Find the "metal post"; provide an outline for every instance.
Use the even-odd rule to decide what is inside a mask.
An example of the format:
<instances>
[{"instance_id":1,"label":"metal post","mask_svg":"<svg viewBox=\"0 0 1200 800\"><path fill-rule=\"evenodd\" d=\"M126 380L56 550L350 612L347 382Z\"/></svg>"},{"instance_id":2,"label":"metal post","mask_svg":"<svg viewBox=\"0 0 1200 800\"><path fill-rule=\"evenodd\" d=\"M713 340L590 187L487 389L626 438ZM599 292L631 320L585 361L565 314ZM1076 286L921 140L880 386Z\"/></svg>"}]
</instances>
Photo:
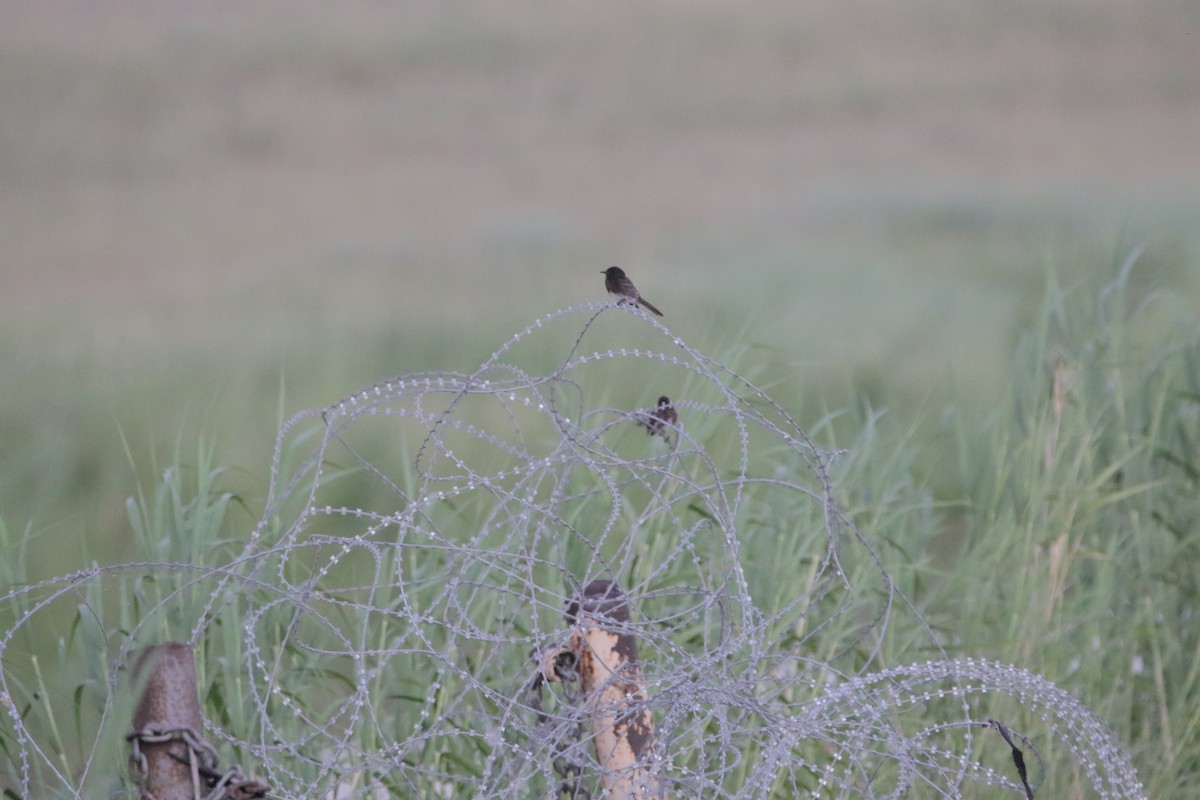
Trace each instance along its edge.
<instances>
[{"instance_id":1,"label":"metal post","mask_svg":"<svg viewBox=\"0 0 1200 800\"><path fill-rule=\"evenodd\" d=\"M579 677L587 705L596 757L602 769L601 778L606 798L626 800L645 800L662 796L661 790L648 764L654 729L638 662L636 637L628 629L630 614L627 598L616 582L596 579L585 586L581 596L570 603L566 611L567 623L577 628L571 639L571 649L576 654Z\"/></svg>"},{"instance_id":2,"label":"metal post","mask_svg":"<svg viewBox=\"0 0 1200 800\"><path fill-rule=\"evenodd\" d=\"M133 718L133 730L127 737L132 747L130 769L139 785L141 800L257 800L266 797L269 787L263 782L247 778L237 764L224 771L218 770L219 759L215 750L203 737L192 646L181 642L145 647L132 657L132 679L140 694Z\"/></svg>"},{"instance_id":3,"label":"metal post","mask_svg":"<svg viewBox=\"0 0 1200 800\"><path fill-rule=\"evenodd\" d=\"M198 740L202 725L198 699L192 646L180 642L147 647L135 653L132 660L132 676L134 684L141 692L133 717L131 770L139 781L142 800L193 800L198 796L193 773L194 760L184 732L191 732Z\"/></svg>"}]
</instances>

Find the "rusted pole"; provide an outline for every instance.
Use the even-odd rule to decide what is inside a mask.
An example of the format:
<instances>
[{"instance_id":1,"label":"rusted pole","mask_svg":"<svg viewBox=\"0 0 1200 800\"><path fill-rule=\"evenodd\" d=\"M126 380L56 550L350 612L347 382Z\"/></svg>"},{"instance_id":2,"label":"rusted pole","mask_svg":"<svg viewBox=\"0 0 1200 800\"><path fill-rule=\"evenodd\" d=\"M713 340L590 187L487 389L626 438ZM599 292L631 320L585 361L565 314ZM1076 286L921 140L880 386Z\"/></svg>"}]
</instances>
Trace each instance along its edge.
<instances>
[{"instance_id":1,"label":"rusted pole","mask_svg":"<svg viewBox=\"0 0 1200 800\"><path fill-rule=\"evenodd\" d=\"M630 615L627 597L616 583L606 580L595 580L585 586L580 597L571 601L566 610L566 621L574 627L569 647L576 655L578 672L585 701L605 797L615 800L646 800L663 797L657 780L648 765L653 737L653 720L647 703L641 670L638 663L636 638L628 629Z\"/></svg>"},{"instance_id":2,"label":"rusted pole","mask_svg":"<svg viewBox=\"0 0 1200 800\"><path fill-rule=\"evenodd\" d=\"M139 783L141 800L191 800L198 796L194 770L195 760L187 739L188 731L199 739L202 723L198 699L192 646L180 642L147 647L135 653L132 660L132 683L141 692L133 717L131 770Z\"/></svg>"},{"instance_id":3,"label":"rusted pole","mask_svg":"<svg viewBox=\"0 0 1200 800\"><path fill-rule=\"evenodd\" d=\"M269 788L265 783L246 777L237 764L224 771L218 770L219 759L215 750L203 737L192 646L181 642L146 647L132 655L132 679L139 696L133 719L133 730L127 737L131 745L130 769L139 787L139 800L259 800L267 796Z\"/></svg>"}]
</instances>

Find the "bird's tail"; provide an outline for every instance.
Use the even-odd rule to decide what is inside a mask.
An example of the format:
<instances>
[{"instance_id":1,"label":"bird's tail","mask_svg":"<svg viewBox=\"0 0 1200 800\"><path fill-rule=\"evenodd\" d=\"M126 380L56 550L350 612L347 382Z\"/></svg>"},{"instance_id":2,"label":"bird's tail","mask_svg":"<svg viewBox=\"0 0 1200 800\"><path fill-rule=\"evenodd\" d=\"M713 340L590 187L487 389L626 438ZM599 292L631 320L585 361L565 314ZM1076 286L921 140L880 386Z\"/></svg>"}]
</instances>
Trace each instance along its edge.
<instances>
[{"instance_id":1,"label":"bird's tail","mask_svg":"<svg viewBox=\"0 0 1200 800\"><path fill-rule=\"evenodd\" d=\"M638 302L650 311L659 316L663 316L662 312L653 305L644 299L639 296Z\"/></svg>"}]
</instances>

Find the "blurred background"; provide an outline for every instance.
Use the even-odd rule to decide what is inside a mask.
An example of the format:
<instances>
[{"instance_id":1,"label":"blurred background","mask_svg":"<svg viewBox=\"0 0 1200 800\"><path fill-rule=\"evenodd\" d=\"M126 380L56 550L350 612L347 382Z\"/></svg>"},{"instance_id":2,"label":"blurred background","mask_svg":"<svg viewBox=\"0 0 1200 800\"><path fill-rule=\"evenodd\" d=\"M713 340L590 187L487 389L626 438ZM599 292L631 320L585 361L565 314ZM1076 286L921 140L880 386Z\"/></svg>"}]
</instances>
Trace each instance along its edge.
<instances>
[{"instance_id":1,"label":"blurred background","mask_svg":"<svg viewBox=\"0 0 1200 800\"><path fill-rule=\"evenodd\" d=\"M1065 276L1110 268L1145 243L1137 275L1200 299L1200 5L1194 1L860 0L833 3L627 2L260 2L252 4L10 0L0 7L0 503L6 539L28 549L34 571L60 572L85 560L126 561L130 541L124 500L173 458L194 463L199 439L208 442L242 500L248 525L261 509L276 427L295 410L324 405L377 380L420 369L471 370L521 326L562 306L605 299L599 269L621 264L675 332L763 384L810 420L852 392L915 415L936 411L948 396L987 399L1050 268Z\"/></svg>"}]
</instances>

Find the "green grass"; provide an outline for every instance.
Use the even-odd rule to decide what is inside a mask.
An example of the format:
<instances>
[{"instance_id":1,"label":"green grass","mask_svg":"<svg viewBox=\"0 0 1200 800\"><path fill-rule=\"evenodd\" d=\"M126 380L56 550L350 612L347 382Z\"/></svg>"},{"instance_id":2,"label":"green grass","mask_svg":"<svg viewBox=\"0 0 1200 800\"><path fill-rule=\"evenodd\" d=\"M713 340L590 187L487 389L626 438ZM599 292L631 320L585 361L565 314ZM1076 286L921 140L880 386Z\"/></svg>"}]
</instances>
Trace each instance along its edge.
<instances>
[{"instance_id":1,"label":"green grass","mask_svg":"<svg viewBox=\"0 0 1200 800\"><path fill-rule=\"evenodd\" d=\"M1021 4L1003 11L941 0L907 0L889 6L833 4L798 15L787 4L741 9L627 4L583 12L515 8L439 14L413 7L347 9L334 17L272 2L239 16L207 9L134 17L102 9L31 3L9 9L0 28L0 384L0 587L142 560L215 563L237 551L267 500L269 457L280 419L393 375L427 369L470 370L533 315L602 296L596 269L622 263L682 336L767 389L825 445L850 448L834 467L839 502L870 535L901 585L953 651L1019 662L1080 694L1131 744L1152 796L1195 796L1197 650L1195 628L1196 355L1197 241L1195 3ZM47 757L98 796L110 788L79 772L111 677L106 659L134 631L180 637L212 588L186 570L148 576L118 568L55 597L7 646L4 666L17 708L53 746ZM245 738L254 728L235 603L222 603L202 642L207 710ZM809 541L789 539L786 521L804 511L770 497L746 547L753 588L766 606ZM391 497L348 462L328 465L340 502L369 509ZM274 655L294 697L321 683L294 649ZM882 657L904 661L923 636L897 622ZM123 714L113 711L95 762L120 759ZM384 436L362 443L372 458L413 456ZM413 568L355 552L338 569ZM1118 282L1122 259L1139 240L1151 243L1134 270ZM676 543L663 537L637 558L642 569ZM0 615L3 631L29 607L15 598ZM308 552L288 564L297 576L328 554ZM390 687L396 698L425 697L423 686ZM563 551L573 569L588 563L588 552ZM280 631L288 616L280 610L260 624ZM14 753L8 729L0 727L0 756Z\"/></svg>"},{"instance_id":2,"label":"green grass","mask_svg":"<svg viewBox=\"0 0 1200 800\"><path fill-rule=\"evenodd\" d=\"M813 415L812 436L821 445L846 449L832 472L837 501L865 533L921 619L901 613L890 623L876 667L936 658L922 624L930 625L950 655L997 659L1036 672L1074 694L1110 725L1132 753L1150 797L1194 797L1199 763L1200 635L1192 622L1200 586L1197 485L1200 481L1200 327L1183 296L1143 286L1132 260L1102 280L1050 276L1000 382L1007 388L988 401L929 393L924 413L907 407L880 410L868 396L850 389L846 406ZM168 463L126 505L134 560L185 565L168 570L94 566L71 591L52 595L53 587L11 597L0 616L5 631L22 620L3 657L11 699L52 762L92 795L112 789L120 768L127 699L112 691L111 658L135 641L188 640L203 608L211 609L198 646L199 679L206 712L222 727L250 741L261 724L245 676L246 659L257 659L283 690L266 703L289 738L303 731L292 711L322 717L324 704L340 701L330 685L355 685L352 659L313 659L309 649L384 647L399 631L387 614L369 614L365 625L340 602L366 603L369 596L351 590L311 602L334 626L328 630L284 603L257 617L259 653L245 653L237 582L214 594L216 575L205 573L239 551L263 484L262 475L219 467L210 444L189 448L180 435ZM768 611L820 548L796 532L820 527L800 522L811 510L759 488L741 525L741 555L755 598ZM371 688L387 699L354 742L369 753L376 739L420 732L422 712L458 714L453 675L431 687L421 677L439 669L437 661L417 653L393 659ZM358 549L337 561L338 585L370 584L370 574L405 574L404 595L370 594L373 609L432 602L450 562ZM629 581L646 580L649 593L693 580L683 560L662 571L661 559L679 545L665 527L630 561ZM466 738L460 748L430 744L405 756L449 771L472 773L489 749L482 739ZM28 563L43 535L3 526L4 586L29 584ZM460 663L500 670L512 653L459 639L428 643ZM348 505L384 509L395 498L353 469L336 479ZM1039 796L1079 796L1078 775L1061 768L1066 752L1040 741L1049 769ZM300 584L332 552L324 546L265 562L262 577L279 568ZM474 619L503 619L515 613L499 596L473 589L459 598ZM826 659L852 638L854 619L844 619L811 642ZM19 744L7 723L0 730L1 769L15 787ZM569 515L572 524L595 531L603 522L585 502ZM33 785L50 791L49 765L34 757ZM468 531L486 506L451 507ZM319 774L286 753L275 753L305 780ZM401 463L413 453L385 448L364 454ZM564 565L585 569L591 556L566 549ZM685 625L672 632L672 646L695 647ZM755 372L752 347L737 358L746 372ZM716 558L722 547L699 540L700 554ZM844 563L850 581L871 563ZM672 605L668 596L647 607L664 614ZM563 576L552 569L537 579L551 586ZM254 772L254 755L230 753ZM455 575L468 587L485 573ZM46 603L29 622L23 618L37 601ZM78 569L91 559L75 555Z\"/></svg>"},{"instance_id":3,"label":"green grass","mask_svg":"<svg viewBox=\"0 0 1200 800\"><path fill-rule=\"evenodd\" d=\"M600 296L597 268L625 264L679 332L710 352L764 344L777 364L770 381L799 375L802 391L842 408L861 389L877 407L916 404L950 372L962 393L993 394L1012 319L1037 294L1046 263L1097 266L1142 237L1154 244L1146 258L1176 268L1163 285L1195 293L1187 248L1196 249L1195 128L1194 2L1055 7L1026 3L1006 14L943 0L906 0L887 9L837 5L796 14L778 4L749 15L722 8L648 6L545 15L532 9L443 15L414 8L360 9L331 18L274 2L236 17L205 9L138 20L103 10L28 4L10 10L0 31L0 155L7 190L0 201L0 515L44 542L82 544L101 562L129 557L122 505L130 480L152 481L150 465L178 435L211 437L227 465L262 475L283 379L288 410L330 403L350 387L421 368L470 368L500 336L536 314ZM55 574L71 564L35 547L33 574ZM119 432L124 429L139 470L131 477Z\"/></svg>"}]
</instances>

